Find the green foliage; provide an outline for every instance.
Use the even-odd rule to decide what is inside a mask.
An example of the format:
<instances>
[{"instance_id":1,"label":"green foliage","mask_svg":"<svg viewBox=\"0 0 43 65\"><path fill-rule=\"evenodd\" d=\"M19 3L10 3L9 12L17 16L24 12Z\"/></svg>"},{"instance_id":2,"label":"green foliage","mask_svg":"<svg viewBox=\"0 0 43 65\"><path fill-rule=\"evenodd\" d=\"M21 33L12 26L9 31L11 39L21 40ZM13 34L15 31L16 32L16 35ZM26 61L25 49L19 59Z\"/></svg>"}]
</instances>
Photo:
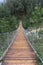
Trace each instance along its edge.
<instances>
[{"instance_id":1,"label":"green foliage","mask_svg":"<svg viewBox=\"0 0 43 65\"><path fill-rule=\"evenodd\" d=\"M0 17L1 18L0 21L6 21L6 23L5 22L3 23L4 24L4 27L3 27L3 25L2 25L2 28L5 28L5 30L3 29L2 31L4 30L4 31L7 30L7 31L10 30L10 31L16 29L18 27L18 24L19 22L17 22L17 18L20 19L20 15L23 22L23 26L25 29L28 29L28 27L35 27L37 28L42 25L41 23L43 22L43 8L42 9L40 3L41 1L37 1L37 0L19 0L17 1L17 0L6 0L6 3L3 6L0 6ZM5 23L5 24L4 23ZM7 25L6 24L7 24Z\"/></svg>"},{"instance_id":2,"label":"green foliage","mask_svg":"<svg viewBox=\"0 0 43 65\"><path fill-rule=\"evenodd\" d=\"M42 34L43 34L43 30L41 30L37 33Z\"/></svg>"},{"instance_id":3,"label":"green foliage","mask_svg":"<svg viewBox=\"0 0 43 65\"><path fill-rule=\"evenodd\" d=\"M13 16L9 17L10 18L6 17L5 17L1 19L0 20L0 32L5 32L12 31L18 28L19 25L17 19Z\"/></svg>"},{"instance_id":4,"label":"green foliage","mask_svg":"<svg viewBox=\"0 0 43 65\"><path fill-rule=\"evenodd\" d=\"M22 17L22 23L24 28L27 29L28 29L29 25L30 27L30 23L29 16L27 14L25 18L25 16Z\"/></svg>"},{"instance_id":5,"label":"green foliage","mask_svg":"<svg viewBox=\"0 0 43 65\"><path fill-rule=\"evenodd\" d=\"M24 21L25 25L23 25L25 29L26 26L27 28L28 30L28 27L35 27L36 29L40 27L43 27L43 8L39 8L41 7L37 5L33 8L35 9L31 12L30 16L29 13L25 18L27 19ZM28 23L28 25L26 25L27 23ZM28 22L27 21L28 19ZM26 22L26 23L25 23L25 22Z\"/></svg>"},{"instance_id":6,"label":"green foliage","mask_svg":"<svg viewBox=\"0 0 43 65\"><path fill-rule=\"evenodd\" d=\"M11 12L11 14L16 14L20 15L29 14L30 17L30 14L34 8L35 7L34 4L36 5L37 0L35 3L35 0L5 0L7 1L5 5L5 7L9 9Z\"/></svg>"},{"instance_id":7,"label":"green foliage","mask_svg":"<svg viewBox=\"0 0 43 65\"><path fill-rule=\"evenodd\" d=\"M5 6L0 6L0 18L7 17L10 15L10 11L7 9L3 7Z\"/></svg>"},{"instance_id":8,"label":"green foliage","mask_svg":"<svg viewBox=\"0 0 43 65\"><path fill-rule=\"evenodd\" d=\"M3 5L1 5L0 8L0 33L3 32L7 32L12 31L18 28L19 24L19 20L17 20L17 18L11 14L11 12L9 8L5 6L5 4ZM7 5L7 2L6 4ZM12 6L12 5L11 4L11 6Z\"/></svg>"}]
</instances>

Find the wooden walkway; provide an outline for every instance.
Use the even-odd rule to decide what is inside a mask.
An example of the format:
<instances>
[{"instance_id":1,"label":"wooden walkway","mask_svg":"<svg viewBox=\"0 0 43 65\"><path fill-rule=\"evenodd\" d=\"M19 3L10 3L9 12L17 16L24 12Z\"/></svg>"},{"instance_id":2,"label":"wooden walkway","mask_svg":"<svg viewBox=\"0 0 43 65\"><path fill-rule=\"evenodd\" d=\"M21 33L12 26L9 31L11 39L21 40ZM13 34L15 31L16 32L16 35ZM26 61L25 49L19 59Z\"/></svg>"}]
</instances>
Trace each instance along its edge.
<instances>
[{"instance_id":1,"label":"wooden walkway","mask_svg":"<svg viewBox=\"0 0 43 65\"><path fill-rule=\"evenodd\" d=\"M39 65L37 63L36 56L33 50L29 44L30 43L27 43L26 39L22 31L22 24L20 24L19 28L19 32L15 40L9 49L4 58L3 61L2 65Z\"/></svg>"}]
</instances>

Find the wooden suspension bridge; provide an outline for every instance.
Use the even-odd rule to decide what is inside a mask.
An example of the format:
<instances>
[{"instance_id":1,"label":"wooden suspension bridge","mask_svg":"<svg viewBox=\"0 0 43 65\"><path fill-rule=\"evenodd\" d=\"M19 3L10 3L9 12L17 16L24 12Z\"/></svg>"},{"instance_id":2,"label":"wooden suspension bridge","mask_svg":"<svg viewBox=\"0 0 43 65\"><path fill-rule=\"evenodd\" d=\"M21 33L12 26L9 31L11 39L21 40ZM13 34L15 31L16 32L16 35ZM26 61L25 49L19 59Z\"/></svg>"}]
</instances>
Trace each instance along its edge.
<instances>
[{"instance_id":1,"label":"wooden suspension bridge","mask_svg":"<svg viewBox=\"0 0 43 65\"><path fill-rule=\"evenodd\" d=\"M4 58L3 59L2 65L39 65L37 64L36 55L30 45L27 41L23 33L22 28L22 24L20 22L19 31L14 41L8 50Z\"/></svg>"}]
</instances>

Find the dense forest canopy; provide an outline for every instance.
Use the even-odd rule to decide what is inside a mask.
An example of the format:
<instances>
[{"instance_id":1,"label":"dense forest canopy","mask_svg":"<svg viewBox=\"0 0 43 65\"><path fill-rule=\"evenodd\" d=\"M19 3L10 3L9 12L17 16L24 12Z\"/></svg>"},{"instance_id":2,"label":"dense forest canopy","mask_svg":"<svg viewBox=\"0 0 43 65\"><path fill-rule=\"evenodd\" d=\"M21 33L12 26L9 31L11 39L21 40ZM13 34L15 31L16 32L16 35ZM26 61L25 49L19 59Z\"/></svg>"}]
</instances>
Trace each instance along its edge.
<instances>
[{"instance_id":1,"label":"dense forest canopy","mask_svg":"<svg viewBox=\"0 0 43 65\"><path fill-rule=\"evenodd\" d=\"M5 32L12 31L18 28L20 18L21 20L22 18L23 23L23 27L27 29L28 29L29 25L31 27L32 25L32 27L36 25L34 24L36 24L38 28L38 25L37 24L41 24L39 23L43 22L43 0L5 0L7 1L4 0L4 4L3 2L0 6L0 32Z\"/></svg>"},{"instance_id":2,"label":"dense forest canopy","mask_svg":"<svg viewBox=\"0 0 43 65\"><path fill-rule=\"evenodd\" d=\"M30 15L34 9L36 5L37 6L40 6L38 7L43 8L43 0L5 0L7 1L4 0L5 4L4 2L0 8L2 8L0 10L4 9L3 10L4 14L5 13L5 17L7 15L11 15L9 14L14 15L18 15L22 16L23 15L27 15L27 13L30 17ZM0 16L1 18L1 14ZM5 11L5 10L6 10L7 11ZM3 13L2 12L2 14L3 14Z\"/></svg>"},{"instance_id":3,"label":"dense forest canopy","mask_svg":"<svg viewBox=\"0 0 43 65\"><path fill-rule=\"evenodd\" d=\"M23 14L27 14L31 12L37 4L38 6L43 7L43 0L6 0L6 2L5 7L9 9L10 9L11 13L11 14L15 15L13 14L19 14L17 15L21 14L19 15Z\"/></svg>"}]
</instances>

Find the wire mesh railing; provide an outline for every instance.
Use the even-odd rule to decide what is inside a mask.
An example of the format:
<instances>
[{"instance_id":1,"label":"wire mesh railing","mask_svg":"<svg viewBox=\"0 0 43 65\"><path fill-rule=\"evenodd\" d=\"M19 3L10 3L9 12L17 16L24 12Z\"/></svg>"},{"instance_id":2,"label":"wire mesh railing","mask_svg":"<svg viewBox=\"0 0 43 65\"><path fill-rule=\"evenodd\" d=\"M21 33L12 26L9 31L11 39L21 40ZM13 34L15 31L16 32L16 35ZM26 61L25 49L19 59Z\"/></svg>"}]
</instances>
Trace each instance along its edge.
<instances>
[{"instance_id":1,"label":"wire mesh railing","mask_svg":"<svg viewBox=\"0 0 43 65\"><path fill-rule=\"evenodd\" d=\"M32 47L37 56L38 65L43 65L43 34L39 34L38 32L34 32L28 31L23 29L23 31L28 41L30 41L30 44Z\"/></svg>"},{"instance_id":2,"label":"wire mesh railing","mask_svg":"<svg viewBox=\"0 0 43 65\"><path fill-rule=\"evenodd\" d=\"M4 53L5 55L7 48L8 48L12 41L12 39L13 41L16 36L18 32L18 28L17 30L11 32L1 33L0 34L0 60L2 60L3 56Z\"/></svg>"}]
</instances>

